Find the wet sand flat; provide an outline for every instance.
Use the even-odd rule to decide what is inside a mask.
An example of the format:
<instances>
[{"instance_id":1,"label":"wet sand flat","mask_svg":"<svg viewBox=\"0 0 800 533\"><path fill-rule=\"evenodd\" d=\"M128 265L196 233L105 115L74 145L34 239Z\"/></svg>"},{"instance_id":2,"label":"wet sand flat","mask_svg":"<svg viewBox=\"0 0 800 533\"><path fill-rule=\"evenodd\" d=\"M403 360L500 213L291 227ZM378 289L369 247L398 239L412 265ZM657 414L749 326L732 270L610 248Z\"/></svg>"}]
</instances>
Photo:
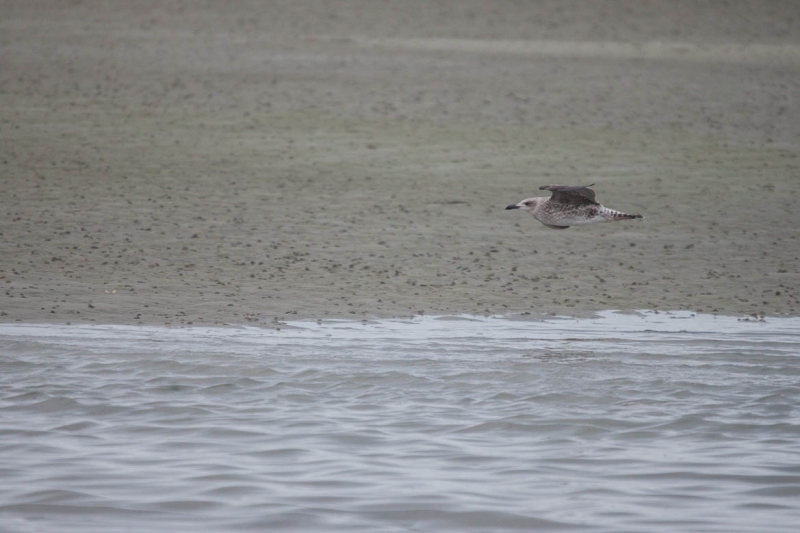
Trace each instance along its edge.
<instances>
[{"instance_id":1,"label":"wet sand flat","mask_svg":"<svg viewBox=\"0 0 800 533\"><path fill-rule=\"evenodd\" d=\"M365 318L424 314L587 315L606 309L679 309L735 315L797 315L800 305L798 206L800 127L800 12L793 2L690 3L620 2L598 3L365 2L219 3L0 2L0 246L0 321L141 324L271 324L284 319ZM523 213L503 211L505 206L532 195L545 183L595 184L599 201L610 207L647 216L642 220L552 231Z\"/></svg>"}]
</instances>

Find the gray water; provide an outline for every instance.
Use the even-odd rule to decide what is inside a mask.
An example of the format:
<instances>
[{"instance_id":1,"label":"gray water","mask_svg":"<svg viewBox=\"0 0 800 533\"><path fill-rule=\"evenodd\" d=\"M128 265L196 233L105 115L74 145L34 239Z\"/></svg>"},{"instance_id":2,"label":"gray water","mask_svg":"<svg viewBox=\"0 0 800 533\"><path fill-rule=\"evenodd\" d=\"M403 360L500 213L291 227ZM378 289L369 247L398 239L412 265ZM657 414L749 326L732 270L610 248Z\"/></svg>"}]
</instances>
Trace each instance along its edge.
<instances>
[{"instance_id":1,"label":"gray water","mask_svg":"<svg viewBox=\"0 0 800 533\"><path fill-rule=\"evenodd\" d=\"M452 532L476 531L739 532L797 531L800 526L800 318L768 318L764 321L676 313L604 314L597 319L527 322L493 318L444 317L374 322L292 322L279 329L104 326L0 325L0 532L227 532L231 531Z\"/></svg>"}]
</instances>

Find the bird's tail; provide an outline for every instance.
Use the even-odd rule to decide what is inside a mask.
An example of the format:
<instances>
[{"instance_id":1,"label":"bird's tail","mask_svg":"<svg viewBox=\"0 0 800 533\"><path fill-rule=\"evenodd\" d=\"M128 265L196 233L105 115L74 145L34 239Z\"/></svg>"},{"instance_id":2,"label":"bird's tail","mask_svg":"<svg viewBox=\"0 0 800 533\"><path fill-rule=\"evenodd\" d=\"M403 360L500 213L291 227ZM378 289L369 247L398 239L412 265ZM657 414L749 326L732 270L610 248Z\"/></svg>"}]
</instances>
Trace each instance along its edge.
<instances>
[{"instance_id":1,"label":"bird's tail","mask_svg":"<svg viewBox=\"0 0 800 533\"><path fill-rule=\"evenodd\" d=\"M644 217L643 215L637 214L629 214L618 212L613 214L613 220L617 221L618 220L639 219L643 219Z\"/></svg>"},{"instance_id":2,"label":"bird's tail","mask_svg":"<svg viewBox=\"0 0 800 533\"><path fill-rule=\"evenodd\" d=\"M636 219L645 218L641 215L637 214L629 214L625 213L612 209L604 207L601 213L606 220L614 221Z\"/></svg>"}]
</instances>

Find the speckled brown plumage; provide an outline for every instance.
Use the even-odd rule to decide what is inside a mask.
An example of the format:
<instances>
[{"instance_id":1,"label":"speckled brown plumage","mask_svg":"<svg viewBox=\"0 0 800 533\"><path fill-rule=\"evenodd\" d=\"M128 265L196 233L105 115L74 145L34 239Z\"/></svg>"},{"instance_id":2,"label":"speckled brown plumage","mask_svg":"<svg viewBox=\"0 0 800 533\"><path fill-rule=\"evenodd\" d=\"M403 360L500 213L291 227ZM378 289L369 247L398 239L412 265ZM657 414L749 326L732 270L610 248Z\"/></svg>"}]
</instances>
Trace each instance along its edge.
<instances>
[{"instance_id":1,"label":"speckled brown plumage","mask_svg":"<svg viewBox=\"0 0 800 533\"><path fill-rule=\"evenodd\" d=\"M568 186L552 184L541 186L539 190L547 190L553 192L551 197L536 197L523 200L517 204L508 205L505 209L519 209L527 211L546 226L555 229L565 229L573 225L589 224L641 218L645 218L641 215L631 215L605 207L596 201L595 191L591 189L594 184L587 186Z\"/></svg>"}]
</instances>

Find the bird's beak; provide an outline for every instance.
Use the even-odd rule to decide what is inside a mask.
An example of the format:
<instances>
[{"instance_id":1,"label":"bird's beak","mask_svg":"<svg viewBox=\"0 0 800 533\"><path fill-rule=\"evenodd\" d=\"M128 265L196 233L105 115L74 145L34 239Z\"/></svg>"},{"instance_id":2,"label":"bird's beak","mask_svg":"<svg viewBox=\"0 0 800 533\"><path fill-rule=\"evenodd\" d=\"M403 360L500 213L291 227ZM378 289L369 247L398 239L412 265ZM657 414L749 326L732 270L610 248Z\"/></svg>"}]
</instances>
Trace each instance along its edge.
<instances>
[{"instance_id":1,"label":"bird's beak","mask_svg":"<svg viewBox=\"0 0 800 533\"><path fill-rule=\"evenodd\" d=\"M506 210L519 209L519 206L514 204L510 205L509 205L505 208Z\"/></svg>"}]
</instances>

